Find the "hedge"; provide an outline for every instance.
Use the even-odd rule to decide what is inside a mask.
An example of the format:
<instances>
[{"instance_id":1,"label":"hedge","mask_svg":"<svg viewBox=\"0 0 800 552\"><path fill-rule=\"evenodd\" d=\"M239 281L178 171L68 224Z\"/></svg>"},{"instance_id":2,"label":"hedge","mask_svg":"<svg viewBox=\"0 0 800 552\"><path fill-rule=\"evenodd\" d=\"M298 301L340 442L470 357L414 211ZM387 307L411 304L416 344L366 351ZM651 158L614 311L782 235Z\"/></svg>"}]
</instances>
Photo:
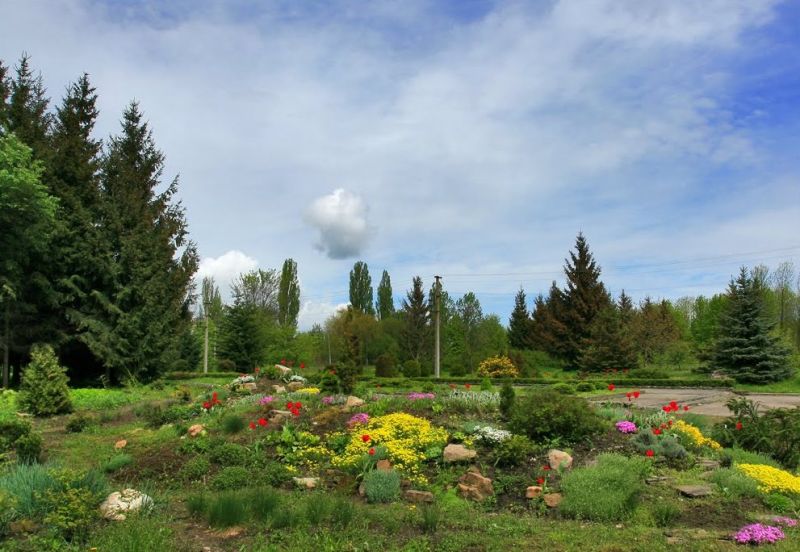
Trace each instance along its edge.
<instances>
[{"instance_id":1,"label":"hedge","mask_svg":"<svg viewBox=\"0 0 800 552\"><path fill-rule=\"evenodd\" d=\"M690 379L676 379L612 378L606 380L618 387L698 387L729 388L733 387L733 381L710 379L706 380ZM399 378L367 377L359 377L359 381L378 383L382 385L402 385L410 382L429 382L447 384L452 383L461 385L466 384L479 385L481 378L457 377L443 377L439 378L429 377ZM511 381L516 384L540 386L548 386L560 383L579 383L585 380L568 380L533 378L516 378ZM491 379L492 383L498 385L507 380L502 379Z\"/></svg>"}]
</instances>

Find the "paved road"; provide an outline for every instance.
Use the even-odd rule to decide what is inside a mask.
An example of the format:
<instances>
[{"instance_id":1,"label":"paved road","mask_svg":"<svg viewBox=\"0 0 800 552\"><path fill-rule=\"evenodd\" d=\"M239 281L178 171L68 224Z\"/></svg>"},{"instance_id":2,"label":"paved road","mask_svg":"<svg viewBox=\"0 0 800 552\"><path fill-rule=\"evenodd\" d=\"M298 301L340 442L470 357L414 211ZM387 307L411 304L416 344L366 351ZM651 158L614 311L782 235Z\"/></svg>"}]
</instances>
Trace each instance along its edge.
<instances>
[{"instance_id":1,"label":"paved road","mask_svg":"<svg viewBox=\"0 0 800 552\"><path fill-rule=\"evenodd\" d=\"M736 394L726 389L697 389L647 388L641 390L641 396L635 401L638 406L658 408L674 400L682 404L689 404L690 411L700 414L724 417L730 414L725 404L731 397L744 396L760 404L762 409L800 407L800 394L770 394L756 393ZM623 403L628 402L624 393L616 393L598 398L597 400L603 402L610 400Z\"/></svg>"}]
</instances>

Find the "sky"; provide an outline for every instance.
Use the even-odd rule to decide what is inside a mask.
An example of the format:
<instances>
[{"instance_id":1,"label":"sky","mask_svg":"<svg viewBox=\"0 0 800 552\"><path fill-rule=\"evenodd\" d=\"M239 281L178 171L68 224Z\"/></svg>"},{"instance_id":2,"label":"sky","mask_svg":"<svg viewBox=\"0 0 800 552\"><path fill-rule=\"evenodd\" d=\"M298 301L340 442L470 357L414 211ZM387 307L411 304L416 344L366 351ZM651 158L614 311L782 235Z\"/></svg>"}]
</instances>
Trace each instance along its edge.
<instances>
[{"instance_id":1,"label":"sky","mask_svg":"<svg viewBox=\"0 0 800 552\"><path fill-rule=\"evenodd\" d=\"M492 1L488 0L304 1L0 0L0 59L10 66L26 51L56 104L69 84L87 71L99 95L98 138L118 133L120 116L131 99L138 101L166 158L165 181L180 174L179 194L202 259L198 276L214 276L224 293L237 273L255 268L279 268L287 256L297 260L302 294L300 329L308 329L348 301L348 274L355 260L367 261L375 286L385 268L389 273L398 305L416 274L429 286L438 273L451 297L475 291L485 311L507 320L520 285L531 299L555 280L563 284L563 263L579 232L584 232L610 293L667 298L721 292L740 265L800 263L800 2L790 0L592 0Z\"/></svg>"}]
</instances>

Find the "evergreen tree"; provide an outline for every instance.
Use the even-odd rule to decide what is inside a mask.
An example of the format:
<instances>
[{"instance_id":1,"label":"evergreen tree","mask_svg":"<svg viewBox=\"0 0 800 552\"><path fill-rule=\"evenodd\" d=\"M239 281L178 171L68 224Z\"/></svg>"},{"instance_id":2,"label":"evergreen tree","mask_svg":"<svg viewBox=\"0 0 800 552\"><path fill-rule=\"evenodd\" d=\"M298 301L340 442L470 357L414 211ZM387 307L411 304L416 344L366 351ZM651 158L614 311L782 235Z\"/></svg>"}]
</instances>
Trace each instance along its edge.
<instances>
[{"instance_id":1,"label":"evergreen tree","mask_svg":"<svg viewBox=\"0 0 800 552\"><path fill-rule=\"evenodd\" d=\"M637 365L637 356L632 344L630 337L622 322L621 314L613 305L609 305L596 315L590 327L589 335L582 345L579 360L579 366L582 370L591 371L600 371L608 369L634 369Z\"/></svg>"},{"instance_id":2,"label":"evergreen tree","mask_svg":"<svg viewBox=\"0 0 800 552\"><path fill-rule=\"evenodd\" d=\"M53 350L49 345L32 347L30 364L25 368L20 389L19 403L22 409L37 416L50 416L70 412L72 407L68 385L69 379L66 374L66 369L60 366Z\"/></svg>"},{"instance_id":3,"label":"evergreen tree","mask_svg":"<svg viewBox=\"0 0 800 552\"><path fill-rule=\"evenodd\" d=\"M623 289L619 297L617 304L618 311L620 316L620 320L624 327L628 327L634 316L634 308L632 299L627 295Z\"/></svg>"},{"instance_id":4,"label":"evergreen tree","mask_svg":"<svg viewBox=\"0 0 800 552\"><path fill-rule=\"evenodd\" d=\"M763 303L758 284L754 278L749 275L747 269L743 267L738 277L730 282L728 290L729 304L721 320L718 337L715 343L713 358L713 366L721 370L742 383L765 383L783 380L790 376L792 371L788 361L788 352L770 332L774 328L762 317Z\"/></svg>"},{"instance_id":5,"label":"evergreen tree","mask_svg":"<svg viewBox=\"0 0 800 552\"><path fill-rule=\"evenodd\" d=\"M554 281L551 286L546 300L540 293L534 301L534 308L531 319L531 340L534 348L545 352L554 357L559 358L563 357L566 343L565 334L567 330L564 321L565 300L563 292L559 289Z\"/></svg>"},{"instance_id":6,"label":"evergreen tree","mask_svg":"<svg viewBox=\"0 0 800 552\"><path fill-rule=\"evenodd\" d=\"M600 278L600 269L589 250L588 245L582 233L579 233L576 240L575 252L571 252L564 268L567 280L567 284L564 294L564 301L565 307L562 321L565 327L563 357L569 367L577 368L584 341L589 335L591 323L600 311L609 306L610 299Z\"/></svg>"},{"instance_id":7,"label":"evergreen tree","mask_svg":"<svg viewBox=\"0 0 800 552\"><path fill-rule=\"evenodd\" d=\"M508 341L511 347L517 349L531 349L531 319L527 309L525 292L521 287L515 297L515 305L510 317L508 333Z\"/></svg>"},{"instance_id":8,"label":"evergreen tree","mask_svg":"<svg viewBox=\"0 0 800 552\"><path fill-rule=\"evenodd\" d=\"M412 359L418 361L423 357L429 345L430 331L429 321L430 317L430 310L424 294L422 279L417 275L413 280L412 289L407 292L407 298L403 302L402 314L404 322L401 346L404 359Z\"/></svg>"},{"instance_id":9,"label":"evergreen tree","mask_svg":"<svg viewBox=\"0 0 800 552\"><path fill-rule=\"evenodd\" d=\"M377 291L377 300L376 309L380 320L385 320L394 315L395 311L391 281L388 272L384 269Z\"/></svg>"},{"instance_id":10,"label":"evergreen tree","mask_svg":"<svg viewBox=\"0 0 800 552\"><path fill-rule=\"evenodd\" d=\"M300 291L297 270L297 263L291 258L285 260L283 265L280 279L278 299L278 321L280 325L286 328L296 329L300 305Z\"/></svg>"},{"instance_id":11,"label":"evergreen tree","mask_svg":"<svg viewBox=\"0 0 800 552\"><path fill-rule=\"evenodd\" d=\"M680 329L667 301L662 301L656 304L647 296L635 314L633 320L631 328L636 349L646 363L652 363L660 355L665 353L668 347L680 339Z\"/></svg>"},{"instance_id":12,"label":"evergreen tree","mask_svg":"<svg viewBox=\"0 0 800 552\"><path fill-rule=\"evenodd\" d=\"M266 338L266 327L263 322L263 313L253 304L240 299L235 301L233 305L225 310L220 329L219 358L231 361L235 364L236 370L240 372L249 373L263 361Z\"/></svg>"},{"instance_id":13,"label":"evergreen tree","mask_svg":"<svg viewBox=\"0 0 800 552\"><path fill-rule=\"evenodd\" d=\"M114 291L109 309L114 315L112 339L90 345L98 356L106 356L105 363L119 375L128 374L148 379L169 368L178 358L178 339L190 321L189 306L192 301L192 278L198 262L195 246L189 239L183 207L173 199L177 191L177 178L161 194L155 191L161 184L164 156L156 147L151 133L134 101L126 110L123 117L121 134L111 138L102 169L106 229L114 261ZM110 351L104 349L105 342L111 344Z\"/></svg>"},{"instance_id":14,"label":"evergreen tree","mask_svg":"<svg viewBox=\"0 0 800 552\"><path fill-rule=\"evenodd\" d=\"M366 314L374 314L372 283L367 264L362 261L357 261L350 273L349 293L350 303L354 309Z\"/></svg>"},{"instance_id":15,"label":"evergreen tree","mask_svg":"<svg viewBox=\"0 0 800 552\"><path fill-rule=\"evenodd\" d=\"M3 135L8 127L8 107L7 103L11 93L11 85L8 76L8 69L0 59L0 136Z\"/></svg>"},{"instance_id":16,"label":"evergreen tree","mask_svg":"<svg viewBox=\"0 0 800 552\"><path fill-rule=\"evenodd\" d=\"M29 56L25 53L21 58L10 87L10 98L7 110L8 129L16 134L19 139L31 148L36 159L45 160L47 156L48 145L48 133L52 119L47 110L49 101L46 97L41 75L34 76L29 64Z\"/></svg>"}]
</instances>

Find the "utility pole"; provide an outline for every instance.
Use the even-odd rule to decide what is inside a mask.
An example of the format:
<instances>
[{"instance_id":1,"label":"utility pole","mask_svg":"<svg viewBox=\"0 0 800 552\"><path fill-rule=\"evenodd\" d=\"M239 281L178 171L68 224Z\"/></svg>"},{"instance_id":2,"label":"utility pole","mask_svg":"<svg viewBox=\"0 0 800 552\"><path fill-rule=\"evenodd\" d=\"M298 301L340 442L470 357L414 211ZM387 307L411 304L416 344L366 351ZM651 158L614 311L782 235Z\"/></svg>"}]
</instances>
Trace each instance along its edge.
<instances>
[{"instance_id":1,"label":"utility pole","mask_svg":"<svg viewBox=\"0 0 800 552\"><path fill-rule=\"evenodd\" d=\"M208 374L208 360L209 338L209 310L210 302L204 302L205 326L204 353L204 374Z\"/></svg>"},{"instance_id":2,"label":"utility pole","mask_svg":"<svg viewBox=\"0 0 800 552\"><path fill-rule=\"evenodd\" d=\"M330 366L332 363L331 350L330 337L330 333L326 331L326 337L328 349L328 365Z\"/></svg>"},{"instance_id":3,"label":"utility pole","mask_svg":"<svg viewBox=\"0 0 800 552\"><path fill-rule=\"evenodd\" d=\"M435 329L435 348L434 371L435 378L440 378L440 317L441 285L441 277L437 275L435 278L434 303Z\"/></svg>"}]
</instances>

